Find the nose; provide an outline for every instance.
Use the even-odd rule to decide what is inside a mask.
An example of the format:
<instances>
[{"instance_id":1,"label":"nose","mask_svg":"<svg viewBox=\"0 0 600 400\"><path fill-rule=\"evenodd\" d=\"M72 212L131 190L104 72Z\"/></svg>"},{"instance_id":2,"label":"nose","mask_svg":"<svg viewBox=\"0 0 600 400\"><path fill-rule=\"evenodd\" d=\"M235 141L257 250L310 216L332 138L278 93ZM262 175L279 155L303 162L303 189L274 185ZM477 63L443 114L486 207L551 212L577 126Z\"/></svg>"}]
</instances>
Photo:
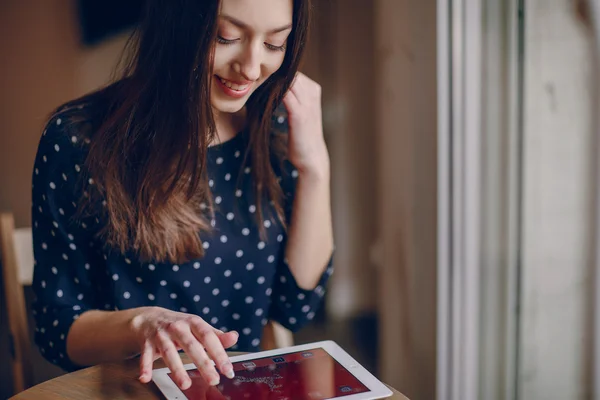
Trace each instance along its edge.
<instances>
[{"instance_id":1,"label":"nose","mask_svg":"<svg viewBox=\"0 0 600 400\"><path fill-rule=\"evenodd\" d=\"M261 64L261 59L262 51L260 47L256 44L252 43L246 47L241 55L237 64L238 73L240 73L243 77L245 79L249 81L256 81L260 78Z\"/></svg>"}]
</instances>

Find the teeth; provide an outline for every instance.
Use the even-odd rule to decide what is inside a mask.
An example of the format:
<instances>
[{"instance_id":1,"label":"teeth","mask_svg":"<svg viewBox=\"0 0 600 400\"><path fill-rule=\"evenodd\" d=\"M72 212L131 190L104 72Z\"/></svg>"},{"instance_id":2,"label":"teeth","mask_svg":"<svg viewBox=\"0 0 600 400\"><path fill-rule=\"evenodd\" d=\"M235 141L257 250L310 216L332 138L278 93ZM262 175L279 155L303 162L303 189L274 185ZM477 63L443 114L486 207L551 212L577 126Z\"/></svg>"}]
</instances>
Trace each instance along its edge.
<instances>
[{"instance_id":1,"label":"teeth","mask_svg":"<svg viewBox=\"0 0 600 400\"><path fill-rule=\"evenodd\" d=\"M246 90L245 89L249 86L247 85L238 85L231 82L220 77L219 76L220 81L229 88L233 90L240 91Z\"/></svg>"}]
</instances>

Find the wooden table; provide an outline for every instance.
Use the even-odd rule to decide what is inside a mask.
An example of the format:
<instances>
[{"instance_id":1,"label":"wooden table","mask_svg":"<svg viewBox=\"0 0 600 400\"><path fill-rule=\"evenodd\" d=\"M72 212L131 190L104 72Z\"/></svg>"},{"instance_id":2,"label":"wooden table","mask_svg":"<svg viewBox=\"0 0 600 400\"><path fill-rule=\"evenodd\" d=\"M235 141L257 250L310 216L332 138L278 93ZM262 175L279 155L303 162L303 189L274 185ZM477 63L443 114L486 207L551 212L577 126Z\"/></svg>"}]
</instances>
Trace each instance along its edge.
<instances>
[{"instance_id":1,"label":"wooden table","mask_svg":"<svg viewBox=\"0 0 600 400\"><path fill-rule=\"evenodd\" d=\"M153 383L143 384L137 379L139 375L139 359L134 359L120 363L102 364L58 377L35 386L12 397L13 400L30 400L46 399L50 400L61 399L80 399L99 400L109 399L113 400L122 399L164 399L161 393ZM408 400L405 396L390 387L394 394L389 400ZM162 360L156 360L154 368L160 368L165 366ZM189 357L182 353L182 359L184 363L190 363ZM228 353L232 356L241 353Z\"/></svg>"}]
</instances>

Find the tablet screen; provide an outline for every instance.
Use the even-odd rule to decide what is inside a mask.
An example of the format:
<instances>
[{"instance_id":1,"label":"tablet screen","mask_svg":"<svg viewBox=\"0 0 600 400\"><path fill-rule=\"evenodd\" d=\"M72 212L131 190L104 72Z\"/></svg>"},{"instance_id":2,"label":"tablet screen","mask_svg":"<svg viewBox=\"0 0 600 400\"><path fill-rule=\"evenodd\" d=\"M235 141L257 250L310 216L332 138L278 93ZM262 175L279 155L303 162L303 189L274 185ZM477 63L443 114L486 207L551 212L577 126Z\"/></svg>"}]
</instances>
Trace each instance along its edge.
<instances>
[{"instance_id":1,"label":"tablet screen","mask_svg":"<svg viewBox=\"0 0 600 400\"><path fill-rule=\"evenodd\" d=\"M322 348L317 348L308 350L232 363L236 376L231 380L223 376L219 385L215 387L209 387L196 369L188 371L192 381L192 386L183 392L189 400L216 400L237 399L260 400L305 400L325 399L367 392L370 390Z\"/></svg>"}]
</instances>

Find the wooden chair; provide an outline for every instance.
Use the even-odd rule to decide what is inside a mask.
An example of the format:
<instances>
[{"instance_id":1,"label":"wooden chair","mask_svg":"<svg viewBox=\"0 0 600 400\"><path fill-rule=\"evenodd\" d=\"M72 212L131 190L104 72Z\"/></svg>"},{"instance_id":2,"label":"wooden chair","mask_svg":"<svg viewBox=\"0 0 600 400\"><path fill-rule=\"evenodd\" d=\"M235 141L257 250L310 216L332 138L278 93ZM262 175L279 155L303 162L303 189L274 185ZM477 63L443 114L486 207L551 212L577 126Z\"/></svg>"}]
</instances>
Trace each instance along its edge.
<instances>
[{"instance_id":1,"label":"wooden chair","mask_svg":"<svg viewBox=\"0 0 600 400\"><path fill-rule=\"evenodd\" d=\"M24 285L31 285L33 274L34 259L32 233L31 228L25 228L15 229L13 215L8 213L0 213L0 259L3 272L3 278L9 327L11 359L15 394L34 385L33 371L31 363L31 354L32 346L29 335L29 329L23 289ZM279 324L273 321L269 321L263 331L262 350L270 350L293 345L293 337L291 332Z\"/></svg>"},{"instance_id":2,"label":"wooden chair","mask_svg":"<svg viewBox=\"0 0 600 400\"><path fill-rule=\"evenodd\" d=\"M25 285L31 285L34 261L32 243L32 233L30 228L15 229L13 215L2 213L0 217L0 260L2 265L4 288L8 317L11 363L13 374L13 380L14 392L17 393L33 386L33 371L31 363L31 347L23 287Z\"/></svg>"}]
</instances>

